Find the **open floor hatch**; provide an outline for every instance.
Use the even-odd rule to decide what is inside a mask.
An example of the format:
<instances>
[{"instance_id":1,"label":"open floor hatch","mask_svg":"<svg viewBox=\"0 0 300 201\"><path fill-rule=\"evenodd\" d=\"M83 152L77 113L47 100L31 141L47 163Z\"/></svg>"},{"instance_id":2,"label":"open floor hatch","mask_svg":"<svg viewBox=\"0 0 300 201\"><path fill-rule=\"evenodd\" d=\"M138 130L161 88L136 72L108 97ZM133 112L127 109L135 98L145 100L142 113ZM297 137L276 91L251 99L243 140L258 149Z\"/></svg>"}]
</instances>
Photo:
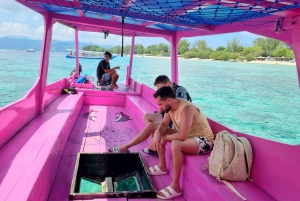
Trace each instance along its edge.
<instances>
[{"instance_id":1,"label":"open floor hatch","mask_svg":"<svg viewBox=\"0 0 300 201\"><path fill-rule=\"evenodd\" d=\"M130 198L156 198L156 191L147 172L147 169L143 162L141 155L138 153L78 153L69 198L73 200L80 199L107 198L127 197Z\"/></svg>"}]
</instances>

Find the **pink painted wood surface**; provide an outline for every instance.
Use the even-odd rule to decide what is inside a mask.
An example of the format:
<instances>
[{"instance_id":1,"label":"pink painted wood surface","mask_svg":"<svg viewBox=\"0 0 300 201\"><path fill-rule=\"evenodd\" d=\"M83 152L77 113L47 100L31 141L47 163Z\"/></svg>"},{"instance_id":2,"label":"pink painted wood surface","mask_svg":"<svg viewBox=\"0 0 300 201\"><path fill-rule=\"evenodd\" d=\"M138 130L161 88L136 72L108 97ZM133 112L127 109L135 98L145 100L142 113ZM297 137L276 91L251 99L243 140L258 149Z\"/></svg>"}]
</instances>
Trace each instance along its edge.
<instances>
[{"instance_id":1,"label":"pink painted wood surface","mask_svg":"<svg viewBox=\"0 0 300 201\"><path fill-rule=\"evenodd\" d=\"M156 108L158 108L157 104L153 96L153 94L154 94L156 90L155 89L148 86L144 84L142 84L142 91L141 96L149 102Z\"/></svg>"},{"instance_id":2,"label":"pink painted wood surface","mask_svg":"<svg viewBox=\"0 0 300 201\"><path fill-rule=\"evenodd\" d=\"M55 180L51 189L51 191L48 198L48 201L68 201L70 192L73 174L76 161L76 155L70 156L72 155L65 155L61 158L58 170L56 174Z\"/></svg>"},{"instance_id":3,"label":"pink painted wood surface","mask_svg":"<svg viewBox=\"0 0 300 201\"><path fill-rule=\"evenodd\" d=\"M132 70L133 57L134 53L135 36L136 35L133 35L132 38L132 40L130 52L130 58L128 72L128 78L131 78ZM130 82L126 83L130 85L130 83L131 79L126 79Z\"/></svg>"},{"instance_id":4,"label":"pink painted wood surface","mask_svg":"<svg viewBox=\"0 0 300 201\"><path fill-rule=\"evenodd\" d=\"M129 80L129 84L128 85L132 88L133 88L135 92L135 85L136 81L134 79L130 78L127 80Z\"/></svg>"},{"instance_id":5,"label":"pink painted wood surface","mask_svg":"<svg viewBox=\"0 0 300 201\"><path fill-rule=\"evenodd\" d=\"M84 105L81 110L69 138L69 142L72 141L71 143L81 141L78 143L85 143L82 152L107 152L108 148L112 146L119 146L127 142L135 136L139 131L133 120L122 122L117 122L115 121L121 111L126 115L129 112L123 107L88 105ZM64 201L68 200L69 193L71 185L74 167L76 158L75 151L69 151L73 148L70 146L66 147L61 160L59 166L48 200L57 200ZM157 157L150 156L142 152L142 148L148 146L147 141L130 149L133 152L140 152L148 165L154 165L158 163ZM171 178L167 175L163 179L159 176L153 178L159 188L164 188ZM93 108L94 116L97 121L91 122L92 124L88 125L90 120L85 118L83 122L83 116ZM74 149L79 152L79 147L73 146ZM148 201L153 201L157 199L142 199ZM173 199L176 200L184 200L183 198ZM123 199L125 198L118 198L118 201ZM84 133L85 129L89 132ZM162 182L167 180L166 184ZM116 200L111 198L107 200ZM107 199L98 199L102 201ZM99 130L100 132L100 141L99 138ZM87 136L86 140L82 140ZM83 133L85 134L78 134Z\"/></svg>"},{"instance_id":6,"label":"pink painted wood surface","mask_svg":"<svg viewBox=\"0 0 300 201\"><path fill-rule=\"evenodd\" d=\"M140 93L141 93L142 89L142 85L140 83L136 82L135 85L135 92Z\"/></svg>"},{"instance_id":7,"label":"pink painted wood surface","mask_svg":"<svg viewBox=\"0 0 300 201\"><path fill-rule=\"evenodd\" d=\"M131 152L140 152L147 167L150 167L158 164L158 158L154 156L151 156L143 152L142 149L148 147L149 145L150 144L146 141L143 142L135 146L130 149ZM152 176L151 178L157 190L164 188L170 184L171 183L171 179L169 175L163 175L161 176ZM131 137L133 137L137 135L140 131L137 126L136 126L134 121L124 121L126 122L122 122L125 128L130 128L132 132ZM122 112L126 114L129 114L125 108L117 107L116 106L117 111ZM173 199L176 200L184 200L182 196L180 197L182 198Z\"/></svg>"},{"instance_id":8,"label":"pink painted wood surface","mask_svg":"<svg viewBox=\"0 0 300 201\"><path fill-rule=\"evenodd\" d=\"M75 67L76 71L76 75L79 75L80 74L79 69L79 41L78 34L78 30L79 29L75 28L75 49L76 55L75 59L76 59L75 65L76 65Z\"/></svg>"},{"instance_id":9,"label":"pink painted wood surface","mask_svg":"<svg viewBox=\"0 0 300 201\"><path fill-rule=\"evenodd\" d=\"M121 30L121 23L119 22L115 22L104 20L93 18L80 18L82 17L64 15L62 14L52 13L53 18L63 20L68 23L72 26L72 22L73 23L77 24L74 26L78 26L79 23L80 25L80 30L90 31L94 31L95 29L96 28L98 30L102 28L107 28L113 31L114 30ZM145 33L150 36L173 36L174 32L165 30L157 29L153 29L136 25L132 24L126 24L126 26L124 26L124 32L131 32L131 37L133 33L132 31L133 29L135 34L145 34ZM99 28L95 27L96 24ZM91 26L89 25L94 24Z\"/></svg>"},{"instance_id":10,"label":"pink painted wood surface","mask_svg":"<svg viewBox=\"0 0 300 201\"><path fill-rule=\"evenodd\" d=\"M66 88L66 78L64 78L57 81L46 86L45 90L44 99L45 103L45 107L47 106L58 97L61 95L62 89Z\"/></svg>"},{"instance_id":11,"label":"pink painted wood surface","mask_svg":"<svg viewBox=\"0 0 300 201\"><path fill-rule=\"evenodd\" d=\"M240 199L232 192L227 192L230 191L225 185L219 183L219 188L214 189L216 183L212 183L216 180L207 173L207 175L204 175L204 178L210 178L210 180L205 183L201 174L197 172L193 163L196 162L197 164L197 158L193 158L190 163L185 162L185 164L190 164L185 166L181 176L181 183L186 194L185 195L186 198L194 199L193 196L200 197L207 199L211 197L211 193L215 193L215 198L218 199L228 200L235 199ZM142 107L149 104L149 102L142 98L139 98L128 96L126 102L126 107L130 114L134 114L133 118L136 122L135 115L139 119L138 116L142 116L146 109ZM242 192L245 192L246 195L251 198L261 197L262 199L257 200L274 200L270 196L261 189L253 184L253 186L249 184L248 185L241 185L235 184L239 189L243 186ZM169 150L167 153L167 161L169 166L172 167L171 153ZM195 178L194 183L192 183L186 179L187 177L186 173L194 173L189 175L191 178ZM142 128L143 125L140 120L136 121L140 121L137 125ZM207 160L205 158L205 162L200 166L207 164ZM170 168L170 176L173 173L172 168ZM189 186L193 186L193 188L186 188ZM204 188L207 191L203 191ZM204 193L206 192L212 192L210 193ZM198 157L203 157L202 155ZM214 192L217 191L218 193Z\"/></svg>"},{"instance_id":12,"label":"pink painted wood surface","mask_svg":"<svg viewBox=\"0 0 300 201\"><path fill-rule=\"evenodd\" d=\"M180 39L180 38L176 32L172 38L171 43L171 81L177 83L178 83L178 43Z\"/></svg>"},{"instance_id":13,"label":"pink painted wood surface","mask_svg":"<svg viewBox=\"0 0 300 201\"><path fill-rule=\"evenodd\" d=\"M138 152L141 154L146 166L149 167L153 166L158 164L158 158L154 156L151 156L143 152L142 149L148 147L149 143L146 141L143 142L131 148L130 149L131 152ZM162 189L169 185L171 183L171 179L169 175L163 175L161 176L152 176L151 178L153 182L154 186L157 190ZM118 123L122 123L124 128L130 128L131 132L131 138L135 137L140 131L133 120L129 120L129 121L122 122L118 122ZM117 112L122 112L125 114L130 114L125 108L121 107L116 107ZM179 198L173 199L176 200L184 200L182 196ZM132 118L131 116L128 117ZM152 200L154 199L149 199Z\"/></svg>"},{"instance_id":14,"label":"pink painted wood surface","mask_svg":"<svg viewBox=\"0 0 300 201\"><path fill-rule=\"evenodd\" d=\"M49 15L45 15L43 16L44 22L44 32L42 50L41 58L40 63L39 77L40 77L39 87L38 100L38 110L39 114L42 114L44 110L45 105L44 98L45 90L47 79L49 60L50 52L52 36L52 30L54 21L52 17Z\"/></svg>"},{"instance_id":15,"label":"pink painted wood surface","mask_svg":"<svg viewBox=\"0 0 300 201\"><path fill-rule=\"evenodd\" d=\"M147 101L141 97L137 96L127 96L126 98L126 102L125 107L129 112L139 129L141 130L144 128L144 124L142 120L143 119L143 115L147 113L154 113L157 109Z\"/></svg>"},{"instance_id":16,"label":"pink painted wood surface","mask_svg":"<svg viewBox=\"0 0 300 201\"><path fill-rule=\"evenodd\" d=\"M84 147L86 140L87 133L86 128L88 125L88 116L87 116L90 110L91 109L89 105L83 105L81 110L74 125L73 129L70 135L64 151L63 154L63 155L70 156L77 156L78 151L79 152L83 152Z\"/></svg>"},{"instance_id":17,"label":"pink painted wood surface","mask_svg":"<svg viewBox=\"0 0 300 201\"><path fill-rule=\"evenodd\" d=\"M2 160L0 165L1 171L0 184L1 182L0 192L5 189L7 200L23 200L21 199L35 200L39 198L43 199L48 196L54 177L53 172L56 172L56 169L69 134L80 110L83 100L83 94L77 94L79 95L69 96L65 95L60 97L46 108L45 113L35 119L29 124L7 144L0 150L0 154ZM12 187L11 184L13 180L17 181ZM7 190L8 187L12 189Z\"/></svg>"},{"instance_id":18,"label":"pink painted wood surface","mask_svg":"<svg viewBox=\"0 0 300 201\"><path fill-rule=\"evenodd\" d=\"M85 96L84 97L84 104L86 104L91 105L89 104L97 105L114 106L124 106L125 104L125 100L126 96L124 95L108 95L96 96L98 97L92 96L87 95Z\"/></svg>"},{"instance_id":19,"label":"pink painted wood surface","mask_svg":"<svg viewBox=\"0 0 300 201\"><path fill-rule=\"evenodd\" d=\"M33 86L24 96L24 97L8 105L1 108L0 109L0 118L2 121L0 125L0 148L6 143L19 131L28 123L38 114L37 99L38 99L37 95L39 92L38 84L39 86L40 79L38 78ZM15 122L19 122L16 125ZM10 125L14 124L14 126Z\"/></svg>"},{"instance_id":20,"label":"pink painted wood surface","mask_svg":"<svg viewBox=\"0 0 300 201\"><path fill-rule=\"evenodd\" d=\"M239 136L246 137L250 142L252 146L253 150L254 159L251 174L251 178L253 179L253 183L263 189L268 193L278 200L300 200L300 182L298 178L300 178L300 161L299 157L295 157L295 153L300 153L300 145L295 146L284 144L277 142L268 140L234 131L212 120L208 120L211 126L214 133L218 133L219 131L226 130Z\"/></svg>"}]
</instances>

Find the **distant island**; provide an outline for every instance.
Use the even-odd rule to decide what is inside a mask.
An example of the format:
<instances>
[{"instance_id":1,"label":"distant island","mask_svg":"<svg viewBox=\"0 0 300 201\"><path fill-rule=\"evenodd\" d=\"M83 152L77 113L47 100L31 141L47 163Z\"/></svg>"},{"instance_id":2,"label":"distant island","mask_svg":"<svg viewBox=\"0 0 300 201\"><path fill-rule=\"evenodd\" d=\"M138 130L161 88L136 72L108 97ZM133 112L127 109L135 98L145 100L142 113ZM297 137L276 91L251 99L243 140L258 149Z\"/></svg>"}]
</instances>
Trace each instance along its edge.
<instances>
[{"instance_id":1,"label":"distant island","mask_svg":"<svg viewBox=\"0 0 300 201\"><path fill-rule=\"evenodd\" d=\"M178 54L183 58L190 59L188 58L210 59L226 61L239 61L266 60L285 61L294 60L294 54L290 47L286 43L269 38L262 38L264 37L255 39L252 46L243 46L237 38L227 41L226 46L220 46L215 49L207 46L207 42L204 40L198 40L192 44L185 39L180 40L178 47ZM35 40L25 37L8 36L6 37L0 38L0 49L7 49L22 50L33 49L36 51L40 51L42 46L42 40ZM134 52L135 54L153 56L170 56L170 44L158 43L160 44L155 44L145 47L141 44L135 44ZM120 54L122 49L120 45L115 46L107 45L99 45L83 42L79 42L79 49L87 51L93 51L102 52L109 51L115 54ZM75 49L75 41L64 41L52 40L51 47L51 51L64 52L68 49ZM123 54L129 55L131 47L129 44L123 47Z\"/></svg>"},{"instance_id":2,"label":"distant island","mask_svg":"<svg viewBox=\"0 0 300 201\"><path fill-rule=\"evenodd\" d=\"M215 50L207 46L207 42L204 40L197 40L193 45L185 39L180 40L178 47L178 54L183 58L190 59L188 58L210 59L226 61L250 61L254 60L283 61L288 61L294 59L294 54L290 47L285 43L274 39L268 38L258 38L254 40L252 46L243 46L237 38L233 38L232 40L227 41L226 46L218 46ZM145 47L141 44L135 44L134 49L134 54L156 56L170 56L170 46L164 43L160 43ZM115 54L120 54L122 49L123 48L119 45L109 48L107 48L95 45L86 45L88 46L83 46L83 50L89 51L93 51L102 52L109 51ZM127 55L130 54L131 45L126 45L123 49L123 53Z\"/></svg>"},{"instance_id":3,"label":"distant island","mask_svg":"<svg viewBox=\"0 0 300 201\"><path fill-rule=\"evenodd\" d=\"M42 47L42 40L34 40L26 37L6 36L8 37L4 37L0 38L0 49L4 49L21 50L33 49L37 51L40 51ZM64 41L52 40L51 47L51 51L60 52L65 52L67 48L68 49L75 49L75 41ZM80 50L83 46L91 45L91 43L81 42L79 42L79 46ZM109 45L105 45L102 47L109 48L114 47Z\"/></svg>"}]
</instances>

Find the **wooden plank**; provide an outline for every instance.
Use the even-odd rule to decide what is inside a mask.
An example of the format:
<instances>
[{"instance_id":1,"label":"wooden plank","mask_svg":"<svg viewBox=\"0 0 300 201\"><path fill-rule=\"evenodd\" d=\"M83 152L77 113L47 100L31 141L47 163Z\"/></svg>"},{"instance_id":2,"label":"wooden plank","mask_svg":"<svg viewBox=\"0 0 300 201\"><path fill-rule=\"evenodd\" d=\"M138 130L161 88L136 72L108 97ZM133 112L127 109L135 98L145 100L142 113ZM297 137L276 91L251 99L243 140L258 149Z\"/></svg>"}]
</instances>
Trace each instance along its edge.
<instances>
[{"instance_id":1,"label":"wooden plank","mask_svg":"<svg viewBox=\"0 0 300 201\"><path fill-rule=\"evenodd\" d=\"M56 172L62 152L65 146L67 138L69 135L70 131L82 105L82 92L81 94L66 97L69 100L67 104L63 106L61 104L57 107L58 111L52 118L42 125L36 133L37 137L35 138L31 138L25 145L19 153L25 154L29 152L30 156L23 155L20 162L16 161L16 165L25 166L26 168L24 172L10 193L7 199L12 200L29 199L29 197L36 199L41 195L46 197L54 180L55 174L50 174L51 171ZM44 137L43 132L47 133L49 137ZM36 146L42 143L42 146ZM42 139L38 138L42 135ZM23 189L25 185L27 188Z\"/></svg>"},{"instance_id":2,"label":"wooden plank","mask_svg":"<svg viewBox=\"0 0 300 201\"><path fill-rule=\"evenodd\" d=\"M133 120L133 118L129 112L123 107L116 107L117 112L120 113L122 112L123 113L128 116L130 120L121 122L119 123L122 123L124 127L128 129L131 134L131 139L132 139L137 135L140 133L140 129L138 128ZM143 152L142 149L149 146L149 143L146 141L143 142L129 149L132 151L139 152L140 152L142 156L149 156L149 155Z\"/></svg>"},{"instance_id":3,"label":"wooden plank","mask_svg":"<svg viewBox=\"0 0 300 201\"><path fill-rule=\"evenodd\" d=\"M49 200L69 201L69 197L72 180L75 165L76 161L76 156L68 156L64 155L66 156L62 156L59 166L57 174L50 193L48 199Z\"/></svg>"},{"instance_id":4,"label":"wooden plank","mask_svg":"<svg viewBox=\"0 0 300 201\"><path fill-rule=\"evenodd\" d=\"M23 173L25 169L24 167L5 167L0 173L0 194L1 196L0 201L1 199L5 200L8 196L11 190L17 182Z\"/></svg>"},{"instance_id":5,"label":"wooden plank","mask_svg":"<svg viewBox=\"0 0 300 201\"><path fill-rule=\"evenodd\" d=\"M89 114L90 112L93 117L93 118L88 114L87 126L85 131L87 134L85 143L84 147L83 152L87 153L91 153L95 152L96 153L100 152L100 141L101 143L100 134L100 130L101 118L99 118L98 109L99 108L95 106L91 106L90 109Z\"/></svg>"},{"instance_id":6,"label":"wooden plank","mask_svg":"<svg viewBox=\"0 0 300 201\"><path fill-rule=\"evenodd\" d=\"M135 129L135 125L133 124L129 124L133 121L131 120L125 122L121 121L118 121L117 123L116 119L118 119L120 115L120 110L119 110L115 107L109 106L111 107L108 107L111 120L111 124L114 129L114 131L113 133L115 138L114 145L112 146L117 146L117 147L125 144L132 140L133 136L133 129ZM135 152L139 151L134 148L132 148L131 151ZM125 116L127 113L125 110L124 112ZM127 122L131 121L130 122L130 123Z\"/></svg>"},{"instance_id":7,"label":"wooden plank","mask_svg":"<svg viewBox=\"0 0 300 201\"><path fill-rule=\"evenodd\" d=\"M20 151L26 142L34 135L35 131L39 129L40 125L41 125L48 120L56 113L58 112L57 108L59 105L63 105L67 104L67 101L65 101L66 96L61 95L57 100L56 100L46 108L44 114L37 117L32 121L16 135L6 144L0 149L0 170L6 166L11 163L11 162L15 157L16 153Z\"/></svg>"}]
</instances>

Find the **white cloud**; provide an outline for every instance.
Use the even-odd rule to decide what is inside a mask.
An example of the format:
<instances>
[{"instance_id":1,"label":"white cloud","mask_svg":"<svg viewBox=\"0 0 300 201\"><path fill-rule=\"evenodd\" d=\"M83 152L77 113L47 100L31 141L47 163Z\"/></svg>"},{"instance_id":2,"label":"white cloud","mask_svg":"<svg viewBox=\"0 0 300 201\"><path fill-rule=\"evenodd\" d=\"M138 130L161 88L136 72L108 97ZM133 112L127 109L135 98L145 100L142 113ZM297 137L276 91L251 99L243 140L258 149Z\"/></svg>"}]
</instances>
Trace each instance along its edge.
<instances>
[{"instance_id":1,"label":"white cloud","mask_svg":"<svg viewBox=\"0 0 300 201\"><path fill-rule=\"evenodd\" d=\"M43 16L35 15L33 17L32 15L32 20L36 21L41 20L43 19L41 19L42 17Z\"/></svg>"},{"instance_id":2,"label":"white cloud","mask_svg":"<svg viewBox=\"0 0 300 201\"><path fill-rule=\"evenodd\" d=\"M30 10L16 1L14 0L0 0L0 10L8 12L20 13L24 13L28 11L30 12Z\"/></svg>"},{"instance_id":3,"label":"white cloud","mask_svg":"<svg viewBox=\"0 0 300 201\"><path fill-rule=\"evenodd\" d=\"M35 33L34 36L35 34L34 38L42 39L43 38L44 30L44 26L41 26L35 30Z\"/></svg>"},{"instance_id":4,"label":"white cloud","mask_svg":"<svg viewBox=\"0 0 300 201\"><path fill-rule=\"evenodd\" d=\"M74 29L64 26L60 24L56 23L53 28L53 32L52 39L56 40L67 41L73 41L75 38L75 33Z\"/></svg>"},{"instance_id":5,"label":"white cloud","mask_svg":"<svg viewBox=\"0 0 300 201\"><path fill-rule=\"evenodd\" d=\"M26 24L17 23L7 22L2 22L0 26L0 37L9 36L27 36L27 37L31 36L32 32Z\"/></svg>"},{"instance_id":6,"label":"white cloud","mask_svg":"<svg viewBox=\"0 0 300 201\"><path fill-rule=\"evenodd\" d=\"M23 22L27 20L27 15L23 13L20 13L16 14L14 18L16 21Z\"/></svg>"}]
</instances>

